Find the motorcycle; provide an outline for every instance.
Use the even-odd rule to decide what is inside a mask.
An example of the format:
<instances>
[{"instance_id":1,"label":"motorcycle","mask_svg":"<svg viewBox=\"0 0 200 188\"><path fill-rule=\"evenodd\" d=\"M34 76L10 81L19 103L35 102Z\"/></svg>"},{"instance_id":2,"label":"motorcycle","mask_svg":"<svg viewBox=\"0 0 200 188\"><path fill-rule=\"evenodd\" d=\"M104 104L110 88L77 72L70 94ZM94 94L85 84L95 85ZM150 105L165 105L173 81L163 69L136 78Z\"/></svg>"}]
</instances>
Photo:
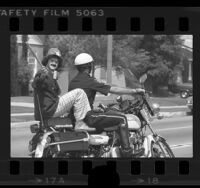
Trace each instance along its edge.
<instances>
[{"instance_id":1,"label":"motorcycle","mask_svg":"<svg viewBox=\"0 0 200 188\"><path fill-rule=\"evenodd\" d=\"M118 127L116 126L105 128L103 131L99 132L95 129L75 131L69 117L62 117L58 118L53 118L46 121L31 125L30 128L31 132L35 134L29 143L29 148L30 156L34 158L104 158L121 158L120 145L118 131L117 133ZM143 94L137 94L136 100L122 100L121 96L117 99L117 103L110 104L106 106L100 103L98 107L105 111L108 110L115 110L119 112L123 112L127 116L130 135L129 140L132 148L135 149L144 148L144 153L140 156L135 155L134 157L147 158L154 157L158 158L165 157L175 157L172 151L164 138L160 136L152 130L151 122L154 117L161 118L159 114L159 107L156 103L151 105L147 91ZM144 135L147 126L148 126L153 135ZM140 79L141 84L145 82L147 75L145 74Z\"/></svg>"}]
</instances>

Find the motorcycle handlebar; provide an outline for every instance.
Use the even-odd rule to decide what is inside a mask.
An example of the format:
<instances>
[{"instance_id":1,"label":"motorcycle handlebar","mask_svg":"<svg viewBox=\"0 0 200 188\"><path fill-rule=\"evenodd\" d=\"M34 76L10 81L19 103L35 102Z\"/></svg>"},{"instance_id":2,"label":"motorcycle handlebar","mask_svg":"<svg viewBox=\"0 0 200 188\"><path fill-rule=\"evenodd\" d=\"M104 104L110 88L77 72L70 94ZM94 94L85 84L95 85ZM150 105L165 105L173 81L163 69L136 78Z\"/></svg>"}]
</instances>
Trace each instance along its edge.
<instances>
[{"instance_id":1,"label":"motorcycle handlebar","mask_svg":"<svg viewBox=\"0 0 200 188\"><path fill-rule=\"evenodd\" d=\"M152 91L145 90L145 93L141 92L138 92L135 94L139 94L143 95L147 93L148 94L152 94Z\"/></svg>"},{"instance_id":2,"label":"motorcycle handlebar","mask_svg":"<svg viewBox=\"0 0 200 188\"><path fill-rule=\"evenodd\" d=\"M145 92L149 94L152 94L154 92L146 90Z\"/></svg>"}]
</instances>

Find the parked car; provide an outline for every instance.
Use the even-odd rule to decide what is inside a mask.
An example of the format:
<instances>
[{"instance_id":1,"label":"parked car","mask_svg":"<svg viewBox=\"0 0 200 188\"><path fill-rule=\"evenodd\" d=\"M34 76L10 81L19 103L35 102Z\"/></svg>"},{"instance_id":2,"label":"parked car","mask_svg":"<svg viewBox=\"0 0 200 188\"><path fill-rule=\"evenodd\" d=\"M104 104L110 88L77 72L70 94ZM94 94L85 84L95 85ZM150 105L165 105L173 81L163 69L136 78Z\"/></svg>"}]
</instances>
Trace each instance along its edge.
<instances>
[{"instance_id":1,"label":"parked car","mask_svg":"<svg viewBox=\"0 0 200 188\"><path fill-rule=\"evenodd\" d=\"M185 98L187 101L187 105L191 112L192 114L193 112L193 91L188 89L189 90L184 90L180 92L180 96L181 98Z\"/></svg>"},{"instance_id":2,"label":"parked car","mask_svg":"<svg viewBox=\"0 0 200 188\"><path fill-rule=\"evenodd\" d=\"M169 90L174 93L181 93L183 91L188 90L192 90L193 88L192 83L186 83L178 84L180 83L176 83L174 84L168 85Z\"/></svg>"},{"instance_id":3,"label":"parked car","mask_svg":"<svg viewBox=\"0 0 200 188\"><path fill-rule=\"evenodd\" d=\"M193 96L191 96L187 98L187 105L191 112L192 114L193 112Z\"/></svg>"}]
</instances>

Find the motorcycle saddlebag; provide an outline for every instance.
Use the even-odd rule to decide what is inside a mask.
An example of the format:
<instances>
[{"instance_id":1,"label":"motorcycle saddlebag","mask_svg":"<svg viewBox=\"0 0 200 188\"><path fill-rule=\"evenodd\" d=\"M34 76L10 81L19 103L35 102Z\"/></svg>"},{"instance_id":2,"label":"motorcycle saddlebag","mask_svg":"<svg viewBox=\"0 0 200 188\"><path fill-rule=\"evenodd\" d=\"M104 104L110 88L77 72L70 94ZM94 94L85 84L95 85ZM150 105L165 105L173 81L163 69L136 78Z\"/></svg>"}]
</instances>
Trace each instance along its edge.
<instances>
[{"instance_id":1,"label":"motorcycle saddlebag","mask_svg":"<svg viewBox=\"0 0 200 188\"><path fill-rule=\"evenodd\" d=\"M86 132L82 131L81 132L69 131L65 131L67 132L62 132L54 133L51 135L53 140L51 141L54 141L50 144L56 152L60 152L75 151L84 151L88 150L89 140L89 136Z\"/></svg>"}]
</instances>

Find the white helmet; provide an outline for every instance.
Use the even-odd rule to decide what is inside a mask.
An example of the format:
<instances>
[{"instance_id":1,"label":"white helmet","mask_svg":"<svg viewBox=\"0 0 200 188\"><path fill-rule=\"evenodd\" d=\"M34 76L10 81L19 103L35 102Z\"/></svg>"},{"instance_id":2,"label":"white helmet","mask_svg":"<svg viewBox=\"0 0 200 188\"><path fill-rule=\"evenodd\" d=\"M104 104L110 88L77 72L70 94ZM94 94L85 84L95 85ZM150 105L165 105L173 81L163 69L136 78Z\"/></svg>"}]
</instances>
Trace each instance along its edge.
<instances>
[{"instance_id":1,"label":"white helmet","mask_svg":"<svg viewBox=\"0 0 200 188\"><path fill-rule=\"evenodd\" d=\"M77 55L74 62L76 66L77 65L82 65L92 62L93 60L92 56L86 53L82 53L78 55Z\"/></svg>"}]
</instances>

